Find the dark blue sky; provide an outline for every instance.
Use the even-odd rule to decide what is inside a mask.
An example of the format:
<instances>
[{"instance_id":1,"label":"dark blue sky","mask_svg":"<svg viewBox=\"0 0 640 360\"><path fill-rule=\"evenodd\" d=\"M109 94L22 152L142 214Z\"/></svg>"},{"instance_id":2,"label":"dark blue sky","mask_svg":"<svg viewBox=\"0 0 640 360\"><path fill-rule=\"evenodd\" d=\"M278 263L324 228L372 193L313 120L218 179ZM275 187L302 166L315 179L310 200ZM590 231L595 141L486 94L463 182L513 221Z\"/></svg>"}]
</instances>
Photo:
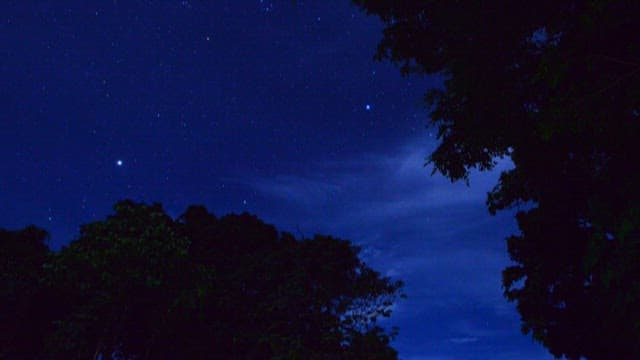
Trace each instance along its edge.
<instances>
[{"instance_id":1,"label":"dark blue sky","mask_svg":"<svg viewBox=\"0 0 640 360\"><path fill-rule=\"evenodd\" d=\"M503 238L516 229L511 213L490 217L484 206L485 194L495 183L498 173L473 174L470 187L451 182L423 167L424 158L435 145L434 134L425 127L428 117L421 98L428 87L438 85L437 79L402 77L393 65L372 60L383 25L375 18L367 17L346 0L325 2L295 1L37 1L4 1L0 18L0 149L2 164L0 183L0 228L18 228L32 223L50 230L54 249L73 239L80 224L104 218L119 198L162 203L170 214L179 215L189 204L203 204L216 214L249 211L281 229L304 234L325 233L348 239L362 246L364 259L380 272L405 280L408 299L400 302L388 324L401 327L395 346L403 359L550 359L543 348L520 334L517 312L501 296L500 271L508 262Z\"/></svg>"}]
</instances>

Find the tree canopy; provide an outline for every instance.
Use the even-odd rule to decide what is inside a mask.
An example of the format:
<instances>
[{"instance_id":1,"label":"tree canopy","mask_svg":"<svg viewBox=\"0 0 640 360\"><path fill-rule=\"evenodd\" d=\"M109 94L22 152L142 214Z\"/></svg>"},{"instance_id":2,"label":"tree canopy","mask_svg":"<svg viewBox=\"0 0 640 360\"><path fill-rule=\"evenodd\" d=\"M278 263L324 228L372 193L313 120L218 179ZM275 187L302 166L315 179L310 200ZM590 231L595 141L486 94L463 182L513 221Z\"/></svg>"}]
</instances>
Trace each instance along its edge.
<instances>
[{"instance_id":1,"label":"tree canopy","mask_svg":"<svg viewBox=\"0 0 640 360\"><path fill-rule=\"evenodd\" d=\"M439 145L428 158L435 170L454 180L467 179L470 169L491 170L499 157L510 156L515 168L502 173L498 184L488 195L487 206L493 212L516 207L520 233L507 238L508 251L514 264L502 272L506 298L517 302L523 330L544 344L555 356L599 358L640 358L640 165L638 161L640 128L640 2L604 0L517 1L353 0L359 6L382 19L386 26L376 56L397 63L404 74L439 74L444 80L443 86L427 91L426 100L431 109L429 124L438 129Z\"/></svg>"},{"instance_id":2,"label":"tree canopy","mask_svg":"<svg viewBox=\"0 0 640 360\"><path fill-rule=\"evenodd\" d=\"M22 230L13 232L0 229L0 358L36 358L44 344L42 343L49 319L45 301L46 295L41 285L44 272L43 265L47 258L49 250L45 243L48 235L44 230L34 227L28 227Z\"/></svg>"},{"instance_id":3,"label":"tree canopy","mask_svg":"<svg viewBox=\"0 0 640 360\"><path fill-rule=\"evenodd\" d=\"M2 268L0 308L0 357L28 359L135 359L178 358L201 359L221 358L248 359L279 358L340 359L396 359L398 353L389 345L396 331L386 331L376 323L379 318L390 316L393 303L401 296L402 283L382 276L358 258L359 248L344 240L318 235L310 239L298 239L287 233L279 233L274 227L247 213L218 218L199 205L190 207L175 221L158 204L148 205L123 200L115 205L115 212L105 220L83 225L79 236L59 252L50 252L46 245L46 231L33 227L14 232L0 231L0 264Z\"/></svg>"}]
</instances>

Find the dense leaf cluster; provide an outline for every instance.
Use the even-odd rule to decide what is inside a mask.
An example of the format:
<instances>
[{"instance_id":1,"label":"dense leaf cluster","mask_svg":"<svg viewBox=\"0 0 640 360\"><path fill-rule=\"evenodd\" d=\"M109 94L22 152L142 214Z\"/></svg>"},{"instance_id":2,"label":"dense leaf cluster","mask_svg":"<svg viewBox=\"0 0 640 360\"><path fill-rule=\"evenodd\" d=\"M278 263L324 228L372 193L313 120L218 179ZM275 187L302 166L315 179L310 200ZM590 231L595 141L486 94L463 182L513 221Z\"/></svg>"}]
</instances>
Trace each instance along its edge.
<instances>
[{"instance_id":1,"label":"dense leaf cluster","mask_svg":"<svg viewBox=\"0 0 640 360\"><path fill-rule=\"evenodd\" d=\"M379 16L387 24L376 55L399 64L404 72L439 74L444 80L443 86L429 91L426 99L432 110L429 122L438 129L439 145L429 158L435 169L453 180L466 179L471 168L492 169L497 157L510 156L515 167L501 175L499 183L487 198L490 212L518 206L517 218L521 234L508 238L508 250L515 264L504 271L505 297L517 302L524 330L543 343L556 356L600 358L640 358L640 160L640 16L640 2L619 0L459 1L419 0L353 0L368 12Z\"/></svg>"},{"instance_id":2,"label":"dense leaf cluster","mask_svg":"<svg viewBox=\"0 0 640 360\"><path fill-rule=\"evenodd\" d=\"M377 318L389 316L402 284L381 276L358 258L359 249L346 241L326 236L298 240L288 233L278 233L275 228L248 214L215 217L202 207L192 206L175 221L158 206L124 201L116 204L114 213L105 220L82 226L79 237L59 252L50 252L45 244L46 233L36 227L14 232L0 231L0 297L0 358L41 359L177 359L261 359L274 358L337 359L395 359L398 353L389 345L392 335L376 325Z\"/></svg>"}]
</instances>

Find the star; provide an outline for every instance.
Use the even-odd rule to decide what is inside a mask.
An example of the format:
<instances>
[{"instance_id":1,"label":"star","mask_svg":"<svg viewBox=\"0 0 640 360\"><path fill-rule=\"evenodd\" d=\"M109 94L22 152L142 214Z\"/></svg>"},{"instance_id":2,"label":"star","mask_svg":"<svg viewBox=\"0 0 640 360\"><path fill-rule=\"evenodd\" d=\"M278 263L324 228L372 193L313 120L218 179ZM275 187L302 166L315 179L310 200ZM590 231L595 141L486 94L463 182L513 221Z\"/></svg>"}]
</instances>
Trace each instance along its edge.
<instances>
[{"instance_id":1,"label":"star","mask_svg":"<svg viewBox=\"0 0 640 360\"><path fill-rule=\"evenodd\" d=\"M366 104L365 106L365 110L369 111L371 110L371 106L370 104Z\"/></svg>"},{"instance_id":2,"label":"star","mask_svg":"<svg viewBox=\"0 0 640 360\"><path fill-rule=\"evenodd\" d=\"M121 167L123 165L123 161L121 160L117 160L116 163L117 166Z\"/></svg>"}]
</instances>

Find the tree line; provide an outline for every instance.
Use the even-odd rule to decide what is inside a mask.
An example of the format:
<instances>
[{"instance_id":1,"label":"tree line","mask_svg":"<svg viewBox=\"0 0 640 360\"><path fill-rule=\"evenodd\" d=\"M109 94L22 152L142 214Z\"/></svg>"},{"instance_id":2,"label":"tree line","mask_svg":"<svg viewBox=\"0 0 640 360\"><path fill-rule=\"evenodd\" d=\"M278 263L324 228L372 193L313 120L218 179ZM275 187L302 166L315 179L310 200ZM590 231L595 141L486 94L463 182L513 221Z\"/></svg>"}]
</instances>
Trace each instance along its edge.
<instances>
[{"instance_id":1,"label":"tree line","mask_svg":"<svg viewBox=\"0 0 640 360\"><path fill-rule=\"evenodd\" d=\"M390 344L396 330L387 331L377 324L378 319L389 316L394 302L401 296L402 283L380 275L359 258L359 248L347 241L327 236L297 239L289 233L281 233L251 214L215 216L201 206L190 206L177 220L168 216L159 204L147 205L127 200L116 203L113 213L105 219L81 226L80 235L57 253L48 249L46 231L33 226L17 231L0 230L0 358L15 359L213 359L264 359L268 358L343 359L396 359L397 353Z\"/></svg>"}]
</instances>

